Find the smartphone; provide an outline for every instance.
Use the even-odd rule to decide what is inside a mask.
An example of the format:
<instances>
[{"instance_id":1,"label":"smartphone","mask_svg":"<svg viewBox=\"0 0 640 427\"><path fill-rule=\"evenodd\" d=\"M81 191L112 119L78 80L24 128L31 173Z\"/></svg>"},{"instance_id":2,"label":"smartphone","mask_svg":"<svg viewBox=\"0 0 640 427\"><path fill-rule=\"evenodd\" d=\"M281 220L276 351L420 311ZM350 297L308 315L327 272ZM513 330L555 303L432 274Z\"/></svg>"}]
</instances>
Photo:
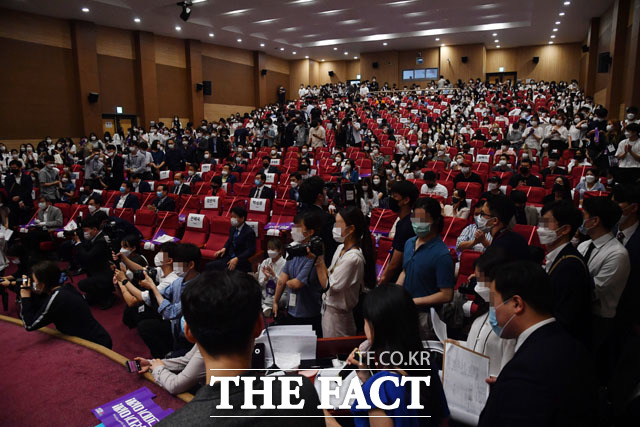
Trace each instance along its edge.
<instances>
[{"instance_id":1,"label":"smartphone","mask_svg":"<svg viewBox=\"0 0 640 427\"><path fill-rule=\"evenodd\" d=\"M140 371L141 370L141 366L139 361L135 360L128 360L126 363L126 367L127 367L129 372L132 373L136 373Z\"/></svg>"},{"instance_id":2,"label":"smartphone","mask_svg":"<svg viewBox=\"0 0 640 427\"><path fill-rule=\"evenodd\" d=\"M251 368L256 369L265 369L265 343L256 343L253 351L252 356Z\"/></svg>"}]
</instances>

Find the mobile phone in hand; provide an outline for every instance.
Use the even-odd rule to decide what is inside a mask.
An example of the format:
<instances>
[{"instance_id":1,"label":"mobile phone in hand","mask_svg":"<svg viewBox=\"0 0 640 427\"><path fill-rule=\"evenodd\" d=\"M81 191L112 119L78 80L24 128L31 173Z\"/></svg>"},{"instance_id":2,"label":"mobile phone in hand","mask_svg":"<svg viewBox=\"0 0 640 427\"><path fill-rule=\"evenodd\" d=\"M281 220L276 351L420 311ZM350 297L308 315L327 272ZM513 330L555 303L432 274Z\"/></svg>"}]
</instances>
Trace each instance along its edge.
<instances>
[{"instance_id":1,"label":"mobile phone in hand","mask_svg":"<svg viewBox=\"0 0 640 427\"><path fill-rule=\"evenodd\" d=\"M139 361L135 360L128 360L126 363L126 367L127 367L129 372L132 373L136 373L140 371L141 370L141 366Z\"/></svg>"}]
</instances>

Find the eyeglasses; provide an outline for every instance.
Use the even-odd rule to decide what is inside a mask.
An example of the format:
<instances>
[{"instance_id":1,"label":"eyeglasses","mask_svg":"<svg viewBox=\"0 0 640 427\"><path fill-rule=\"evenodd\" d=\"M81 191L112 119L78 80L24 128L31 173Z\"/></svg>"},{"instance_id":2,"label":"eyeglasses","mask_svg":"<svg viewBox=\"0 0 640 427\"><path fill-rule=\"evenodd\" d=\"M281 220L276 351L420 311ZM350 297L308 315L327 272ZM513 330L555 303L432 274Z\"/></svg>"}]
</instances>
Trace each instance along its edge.
<instances>
[{"instance_id":1,"label":"eyeglasses","mask_svg":"<svg viewBox=\"0 0 640 427\"><path fill-rule=\"evenodd\" d=\"M488 219L494 218L494 215L493 215L489 213L489 214L482 212L480 212L480 216L481 216Z\"/></svg>"}]
</instances>

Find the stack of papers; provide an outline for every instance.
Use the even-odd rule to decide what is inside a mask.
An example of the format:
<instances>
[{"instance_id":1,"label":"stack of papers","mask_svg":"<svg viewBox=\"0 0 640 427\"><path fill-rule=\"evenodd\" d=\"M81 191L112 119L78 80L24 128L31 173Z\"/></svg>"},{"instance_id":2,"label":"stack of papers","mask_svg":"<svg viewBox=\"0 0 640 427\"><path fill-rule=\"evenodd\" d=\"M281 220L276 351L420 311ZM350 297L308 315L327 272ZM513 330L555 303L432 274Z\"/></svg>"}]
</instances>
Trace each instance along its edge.
<instances>
[{"instance_id":1,"label":"stack of papers","mask_svg":"<svg viewBox=\"0 0 640 427\"><path fill-rule=\"evenodd\" d=\"M317 337L310 325L280 325L276 326L269 326L269 333L273 350L277 354L283 353L286 354L292 354L299 353L300 360L316 359L316 355ZM273 357L266 332L264 329L260 336L256 339L255 343L263 343L265 346L265 361L267 367L272 365L273 361ZM275 362L278 365L277 355Z\"/></svg>"}]
</instances>

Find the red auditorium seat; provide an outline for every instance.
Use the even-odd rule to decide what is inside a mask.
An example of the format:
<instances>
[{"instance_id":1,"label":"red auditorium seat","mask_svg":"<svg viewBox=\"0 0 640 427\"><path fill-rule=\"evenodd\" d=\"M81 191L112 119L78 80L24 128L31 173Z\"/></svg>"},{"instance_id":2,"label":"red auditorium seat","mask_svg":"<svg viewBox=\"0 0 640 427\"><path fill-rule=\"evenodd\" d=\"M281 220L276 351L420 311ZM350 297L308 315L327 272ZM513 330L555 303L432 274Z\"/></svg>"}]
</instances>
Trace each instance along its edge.
<instances>
[{"instance_id":1,"label":"red auditorium seat","mask_svg":"<svg viewBox=\"0 0 640 427\"><path fill-rule=\"evenodd\" d=\"M476 199L480 198L483 191L483 186L476 182L458 182L455 188L458 189L463 189L466 193L466 197ZM451 196L453 193L448 194Z\"/></svg>"},{"instance_id":2,"label":"red auditorium seat","mask_svg":"<svg viewBox=\"0 0 640 427\"><path fill-rule=\"evenodd\" d=\"M537 227L528 225L518 224L513 225L513 231L518 233L522 235L530 246L537 246L543 248L544 247L540 242L537 232Z\"/></svg>"},{"instance_id":3,"label":"red auditorium seat","mask_svg":"<svg viewBox=\"0 0 640 427\"><path fill-rule=\"evenodd\" d=\"M470 250L463 250L460 256L460 265L459 267L458 278L455 286L456 290L461 284L466 282L469 276L474 273L474 264L477 259L482 255L482 252Z\"/></svg>"},{"instance_id":4,"label":"red auditorium seat","mask_svg":"<svg viewBox=\"0 0 640 427\"><path fill-rule=\"evenodd\" d=\"M234 197L226 197L223 202L223 206L222 215L228 217L230 213L230 209L235 206L240 206L246 208L248 198L245 198L236 196Z\"/></svg>"},{"instance_id":5,"label":"red auditorium seat","mask_svg":"<svg viewBox=\"0 0 640 427\"><path fill-rule=\"evenodd\" d=\"M236 196L241 197L249 197L249 196L251 190L254 185L254 184L251 180L250 184L237 184L239 183L234 184L234 192Z\"/></svg>"},{"instance_id":6,"label":"red auditorium seat","mask_svg":"<svg viewBox=\"0 0 640 427\"><path fill-rule=\"evenodd\" d=\"M297 202L289 199L274 199L273 206L271 222L277 224L275 225L289 223L293 222L293 219L297 212Z\"/></svg>"},{"instance_id":7,"label":"red auditorium seat","mask_svg":"<svg viewBox=\"0 0 640 427\"><path fill-rule=\"evenodd\" d=\"M202 208L199 212L210 218L212 216L220 216L221 211L223 206L222 201L219 197L215 196L201 196L202 202L201 200Z\"/></svg>"},{"instance_id":8,"label":"red auditorium seat","mask_svg":"<svg viewBox=\"0 0 640 427\"><path fill-rule=\"evenodd\" d=\"M247 216L247 220L256 221L265 223L269 222L270 213L271 207L271 203L269 199L261 199L251 198L248 203Z\"/></svg>"},{"instance_id":9,"label":"red auditorium seat","mask_svg":"<svg viewBox=\"0 0 640 427\"><path fill-rule=\"evenodd\" d=\"M447 246L451 248L456 246L457 240L463 229L469 224L468 220L460 218L452 217L444 217L444 225L443 229L441 233L443 240Z\"/></svg>"},{"instance_id":10,"label":"red auditorium seat","mask_svg":"<svg viewBox=\"0 0 640 427\"><path fill-rule=\"evenodd\" d=\"M195 195L182 195L179 199L177 205L177 210L179 215L183 215L187 216L192 213L199 213L201 206L201 201L199 197Z\"/></svg>"},{"instance_id":11,"label":"red auditorium seat","mask_svg":"<svg viewBox=\"0 0 640 427\"><path fill-rule=\"evenodd\" d=\"M153 235L153 238L156 238L160 236L160 231L161 231L170 236L177 237L179 231L181 227L178 214L174 212L158 211L156 217L156 228Z\"/></svg>"},{"instance_id":12,"label":"red auditorium seat","mask_svg":"<svg viewBox=\"0 0 640 427\"><path fill-rule=\"evenodd\" d=\"M62 213L63 217L63 224L65 224L71 219L70 216L70 205L66 203L55 203L54 206L60 209Z\"/></svg>"},{"instance_id":13,"label":"red auditorium seat","mask_svg":"<svg viewBox=\"0 0 640 427\"><path fill-rule=\"evenodd\" d=\"M144 240L150 240L153 235L153 228L155 224L156 215L155 212L148 209L140 209L136 211L134 219L134 224L139 231L142 235Z\"/></svg>"},{"instance_id":14,"label":"red auditorium seat","mask_svg":"<svg viewBox=\"0 0 640 427\"><path fill-rule=\"evenodd\" d=\"M384 209L376 208L371 211L370 230L373 233L388 234L391 229L397 218L397 214L389 209Z\"/></svg>"},{"instance_id":15,"label":"red auditorium seat","mask_svg":"<svg viewBox=\"0 0 640 427\"><path fill-rule=\"evenodd\" d=\"M200 248L204 246L207 240L207 236L210 229L209 218L202 214L190 213L186 220L185 232L181 240L182 243L192 243Z\"/></svg>"},{"instance_id":16,"label":"red auditorium seat","mask_svg":"<svg viewBox=\"0 0 640 427\"><path fill-rule=\"evenodd\" d=\"M127 208L115 208L114 211L114 215L133 224L134 222L134 213L133 209Z\"/></svg>"},{"instance_id":17,"label":"red auditorium seat","mask_svg":"<svg viewBox=\"0 0 640 427\"><path fill-rule=\"evenodd\" d=\"M534 204L541 205L545 196L547 195L547 191L541 187L522 186L518 186L513 190L523 191L527 196L527 204Z\"/></svg>"},{"instance_id":18,"label":"red auditorium seat","mask_svg":"<svg viewBox=\"0 0 640 427\"><path fill-rule=\"evenodd\" d=\"M224 246L229 236L230 223L230 219L226 217L221 216L210 218L210 223L209 236L204 247L201 251L203 259L214 259L213 254Z\"/></svg>"}]
</instances>

